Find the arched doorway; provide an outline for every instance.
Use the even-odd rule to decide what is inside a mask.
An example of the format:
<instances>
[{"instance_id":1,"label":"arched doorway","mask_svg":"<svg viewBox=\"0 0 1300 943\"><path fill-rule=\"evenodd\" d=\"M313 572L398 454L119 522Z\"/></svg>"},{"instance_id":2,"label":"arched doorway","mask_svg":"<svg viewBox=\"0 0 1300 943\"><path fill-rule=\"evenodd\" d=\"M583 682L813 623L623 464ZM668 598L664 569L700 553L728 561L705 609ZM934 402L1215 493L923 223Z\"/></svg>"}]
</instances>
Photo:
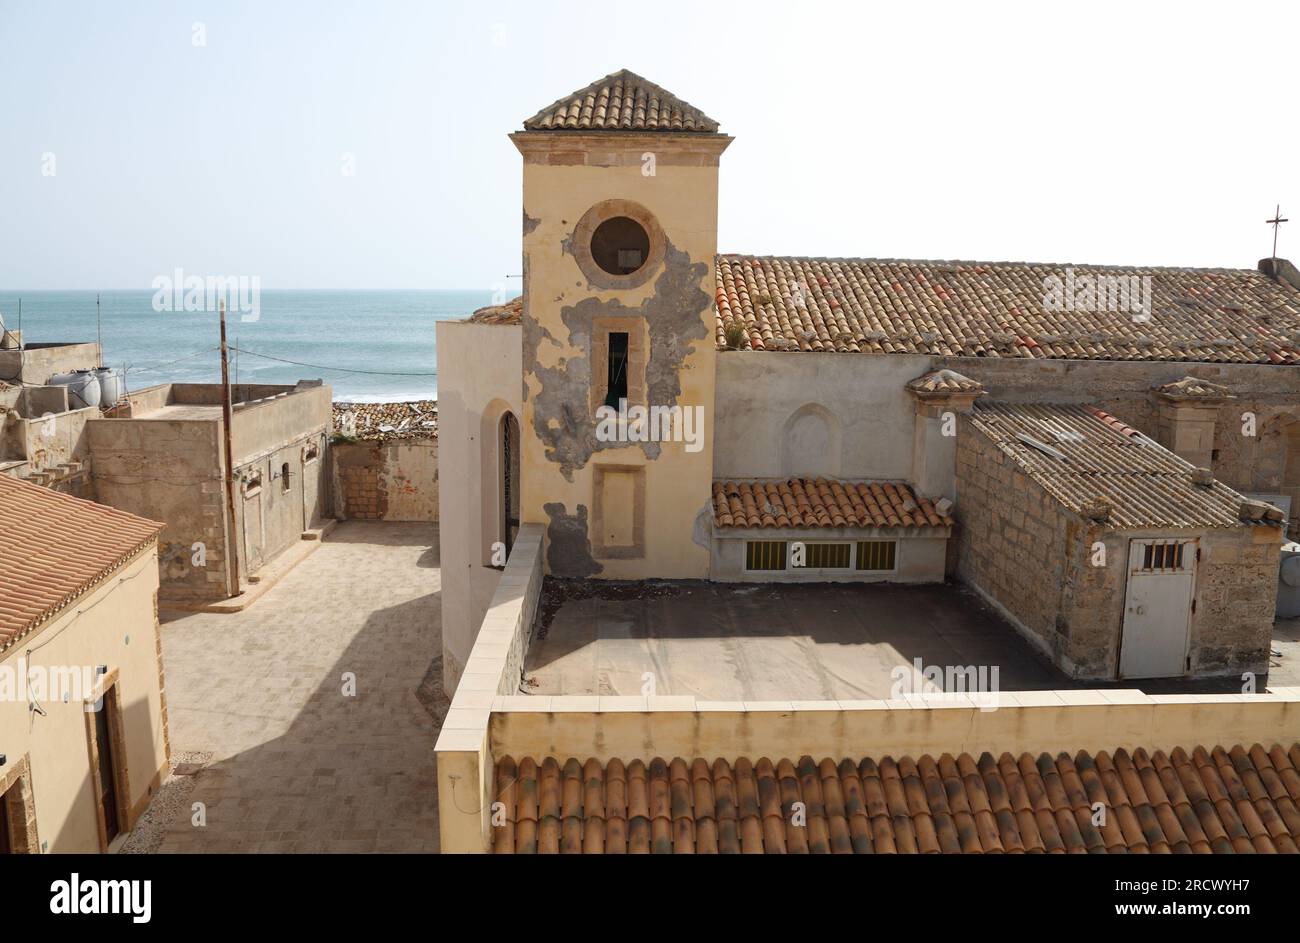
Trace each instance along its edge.
<instances>
[{"instance_id":1,"label":"arched doorway","mask_svg":"<svg viewBox=\"0 0 1300 943\"><path fill-rule=\"evenodd\" d=\"M499 492L501 497L499 538L505 546L507 558L511 550L520 526L520 463L519 458L520 438L518 421L512 412L506 411L501 417L498 436L500 461L499 466L501 479Z\"/></svg>"}]
</instances>

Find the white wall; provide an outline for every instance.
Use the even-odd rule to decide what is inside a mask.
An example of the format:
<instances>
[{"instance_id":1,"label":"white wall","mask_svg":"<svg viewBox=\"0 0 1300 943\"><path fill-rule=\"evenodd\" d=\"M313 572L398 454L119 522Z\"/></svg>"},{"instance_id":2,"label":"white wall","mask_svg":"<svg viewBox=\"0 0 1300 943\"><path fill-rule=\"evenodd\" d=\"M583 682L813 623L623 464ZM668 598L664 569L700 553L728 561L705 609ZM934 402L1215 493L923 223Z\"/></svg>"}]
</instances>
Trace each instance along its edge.
<instances>
[{"instance_id":1,"label":"white wall","mask_svg":"<svg viewBox=\"0 0 1300 943\"><path fill-rule=\"evenodd\" d=\"M498 447L494 433L505 410L521 415L522 365L521 356L522 330L519 326L474 324L466 322L438 322L437 329L439 444L438 448L440 557L443 575L441 597L445 689L453 694L501 575L486 565L495 535L495 516L500 505Z\"/></svg>"},{"instance_id":2,"label":"white wall","mask_svg":"<svg viewBox=\"0 0 1300 943\"><path fill-rule=\"evenodd\" d=\"M859 479L912 480L914 398L903 388L908 381L929 371L931 358L921 355L879 355L728 351L717 356L714 479L759 479L804 475Z\"/></svg>"}]
</instances>

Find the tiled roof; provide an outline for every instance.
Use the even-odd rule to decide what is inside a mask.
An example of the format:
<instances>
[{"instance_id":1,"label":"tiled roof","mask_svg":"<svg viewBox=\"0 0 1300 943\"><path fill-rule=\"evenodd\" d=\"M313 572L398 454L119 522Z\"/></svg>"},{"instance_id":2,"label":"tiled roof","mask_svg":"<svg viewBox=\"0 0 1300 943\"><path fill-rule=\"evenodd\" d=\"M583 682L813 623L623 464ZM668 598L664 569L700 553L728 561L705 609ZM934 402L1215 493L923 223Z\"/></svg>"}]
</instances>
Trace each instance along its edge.
<instances>
[{"instance_id":1,"label":"tiled roof","mask_svg":"<svg viewBox=\"0 0 1300 943\"><path fill-rule=\"evenodd\" d=\"M1180 380L1164 384L1156 387L1156 392L1162 396L1172 399L1196 399L1219 400L1226 398L1228 394L1228 387L1205 380L1190 376L1186 376Z\"/></svg>"},{"instance_id":2,"label":"tiled roof","mask_svg":"<svg viewBox=\"0 0 1300 943\"><path fill-rule=\"evenodd\" d=\"M1048 755L952 755L852 760L721 760L599 761L502 759L496 765L495 794L505 806L505 824L493 829L494 851L503 853L1296 853L1300 832L1300 745L1238 747L1150 752L1144 750ZM1103 825L1093 826L1095 802L1107 811ZM794 825L796 803L803 803L806 824Z\"/></svg>"},{"instance_id":3,"label":"tiled roof","mask_svg":"<svg viewBox=\"0 0 1300 943\"><path fill-rule=\"evenodd\" d=\"M934 354L938 355L1108 360L1140 360L1269 363L1300 363L1300 292L1257 270L1073 266L1044 264L768 257L721 255L716 258L716 344L726 350L725 326L734 319L745 326L742 349ZM1064 278L1069 267L1077 278L1087 276L1151 276L1151 317L1142 322L1126 311L1047 310L1045 278Z\"/></svg>"},{"instance_id":4,"label":"tiled roof","mask_svg":"<svg viewBox=\"0 0 1300 943\"><path fill-rule=\"evenodd\" d=\"M523 123L526 131L574 130L579 131L661 131L717 133L718 123L668 91L627 70L620 70L558 100Z\"/></svg>"},{"instance_id":5,"label":"tiled roof","mask_svg":"<svg viewBox=\"0 0 1300 943\"><path fill-rule=\"evenodd\" d=\"M940 369L911 380L906 384L906 388L917 393L935 393L939 394L956 393L982 393L984 388L982 383L949 369Z\"/></svg>"},{"instance_id":6,"label":"tiled roof","mask_svg":"<svg viewBox=\"0 0 1300 943\"><path fill-rule=\"evenodd\" d=\"M844 482L836 480L795 478L776 481L714 481L713 486L714 522L721 527L944 527L953 525L952 518L938 512L930 499L917 497L909 486L900 482Z\"/></svg>"},{"instance_id":7,"label":"tiled roof","mask_svg":"<svg viewBox=\"0 0 1300 943\"><path fill-rule=\"evenodd\" d=\"M1071 404L1013 404L980 402L968 416L973 427L989 439L1054 498L1074 513L1092 516L1100 506L1108 509L1107 523L1118 528L1155 527L1231 527L1239 524L1242 495L1213 479L1208 485L1194 483L1195 467L1112 415L1090 406Z\"/></svg>"},{"instance_id":8,"label":"tiled roof","mask_svg":"<svg viewBox=\"0 0 1300 943\"><path fill-rule=\"evenodd\" d=\"M470 323L485 324L520 324L522 319L523 297L519 296L501 305L490 305L478 309L467 319Z\"/></svg>"},{"instance_id":9,"label":"tiled roof","mask_svg":"<svg viewBox=\"0 0 1300 943\"><path fill-rule=\"evenodd\" d=\"M332 404L334 432L365 440L381 441L407 439L437 439L437 403L433 399L400 403L362 403L336 402Z\"/></svg>"},{"instance_id":10,"label":"tiled roof","mask_svg":"<svg viewBox=\"0 0 1300 943\"><path fill-rule=\"evenodd\" d=\"M0 475L0 651L4 650L105 578L155 539L163 525L126 512Z\"/></svg>"}]
</instances>

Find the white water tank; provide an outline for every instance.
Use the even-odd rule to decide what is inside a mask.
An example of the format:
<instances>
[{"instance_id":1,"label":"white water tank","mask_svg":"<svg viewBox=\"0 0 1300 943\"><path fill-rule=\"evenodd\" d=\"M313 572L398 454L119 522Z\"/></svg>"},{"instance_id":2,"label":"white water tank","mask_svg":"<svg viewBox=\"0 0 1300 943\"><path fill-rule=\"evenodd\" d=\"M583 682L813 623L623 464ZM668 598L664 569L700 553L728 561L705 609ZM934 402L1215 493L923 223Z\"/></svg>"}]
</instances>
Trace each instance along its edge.
<instances>
[{"instance_id":1,"label":"white water tank","mask_svg":"<svg viewBox=\"0 0 1300 943\"><path fill-rule=\"evenodd\" d=\"M1289 542L1282 547L1281 554L1278 590L1276 605L1276 618L1292 618L1300 615L1300 544Z\"/></svg>"},{"instance_id":2,"label":"white water tank","mask_svg":"<svg viewBox=\"0 0 1300 943\"><path fill-rule=\"evenodd\" d=\"M100 379L93 371L88 369L53 375L48 381L49 385L61 385L69 387L69 408L74 409L99 406L101 399Z\"/></svg>"},{"instance_id":3,"label":"white water tank","mask_svg":"<svg viewBox=\"0 0 1300 943\"><path fill-rule=\"evenodd\" d=\"M1281 549L1280 556L1279 577L1275 616L1279 619L1300 616L1300 543L1286 542Z\"/></svg>"},{"instance_id":4,"label":"white water tank","mask_svg":"<svg viewBox=\"0 0 1300 943\"><path fill-rule=\"evenodd\" d=\"M101 367L94 371L99 381L101 392L99 405L106 410L115 405L122 396L122 386L120 377L109 367Z\"/></svg>"}]
</instances>

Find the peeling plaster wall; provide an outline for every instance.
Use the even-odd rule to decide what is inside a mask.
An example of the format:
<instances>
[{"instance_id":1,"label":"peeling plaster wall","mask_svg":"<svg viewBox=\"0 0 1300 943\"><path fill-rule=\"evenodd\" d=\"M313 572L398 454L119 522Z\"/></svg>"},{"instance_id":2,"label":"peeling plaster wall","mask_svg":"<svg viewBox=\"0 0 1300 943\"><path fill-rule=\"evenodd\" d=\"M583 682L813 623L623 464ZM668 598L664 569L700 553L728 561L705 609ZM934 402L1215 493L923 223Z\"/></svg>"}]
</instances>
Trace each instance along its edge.
<instances>
[{"instance_id":1,"label":"peeling plaster wall","mask_svg":"<svg viewBox=\"0 0 1300 943\"><path fill-rule=\"evenodd\" d=\"M555 575L618 579L707 577L709 549L693 539L695 517L711 492L714 394L713 297L717 210L717 158L727 139L683 140L686 136L521 134L514 137L524 156L524 247L525 301L523 321L522 520L548 525L547 571ZM599 443L591 393L593 320L628 319L631 331L641 318L646 332L645 388L650 405L701 407L704 419L699 451L688 453L684 443ZM663 234L663 257L648 279L636 288L609 288L591 283L575 257L574 233L581 219L597 202L627 200L647 209ZM591 526L598 519L593 467L599 464L645 469L643 550L607 558L593 556ZM655 152L655 175L644 175L643 154Z\"/></svg>"}]
</instances>

